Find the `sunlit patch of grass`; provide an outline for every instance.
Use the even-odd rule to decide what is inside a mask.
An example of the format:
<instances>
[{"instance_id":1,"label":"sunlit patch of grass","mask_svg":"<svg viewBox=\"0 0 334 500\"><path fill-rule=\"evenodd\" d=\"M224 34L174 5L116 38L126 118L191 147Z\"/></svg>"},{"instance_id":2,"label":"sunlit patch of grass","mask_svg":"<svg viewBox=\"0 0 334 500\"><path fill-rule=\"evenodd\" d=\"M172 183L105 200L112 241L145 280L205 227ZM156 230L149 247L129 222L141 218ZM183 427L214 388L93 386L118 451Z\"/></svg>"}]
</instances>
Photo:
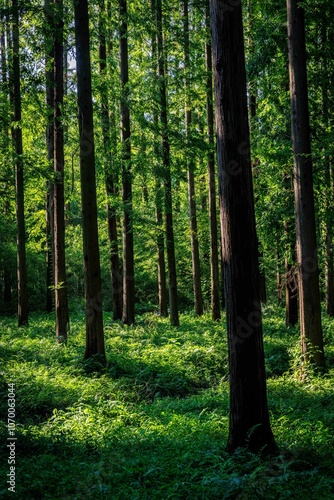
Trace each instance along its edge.
<instances>
[{"instance_id":1,"label":"sunlit patch of grass","mask_svg":"<svg viewBox=\"0 0 334 500\"><path fill-rule=\"evenodd\" d=\"M112 322L109 314L105 315L107 365L98 370L98 364L83 362L85 331L82 314L76 313L71 319L71 330L67 346L55 344L53 316L33 315L28 328L17 329L14 319L0 320L1 391L0 410L5 416L7 383L16 382L17 438L17 498L27 500L34 499L183 499L289 499L328 500L334 497L334 469L332 460L334 444L334 373L330 360L333 337L333 320L327 319L324 327L329 370L324 376L312 374L303 382L295 376L292 346L298 345L297 329L286 329L279 310L268 305L264 310L264 336L268 381L268 398L273 431L281 451L280 455L264 460L243 450L229 456L224 449L228 437L229 397L226 336L224 321L212 322L208 315L198 319L190 315L181 315L181 328L171 328L168 320L149 313L138 318L137 326L127 327ZM7 429L4 420L0 426L2 441L1 455L6 459ZM0 468L1 477L6 477L8 465L5 460ZM6 486L0 486L0 495L6 495Z\"/></svg>"}]
</instances>

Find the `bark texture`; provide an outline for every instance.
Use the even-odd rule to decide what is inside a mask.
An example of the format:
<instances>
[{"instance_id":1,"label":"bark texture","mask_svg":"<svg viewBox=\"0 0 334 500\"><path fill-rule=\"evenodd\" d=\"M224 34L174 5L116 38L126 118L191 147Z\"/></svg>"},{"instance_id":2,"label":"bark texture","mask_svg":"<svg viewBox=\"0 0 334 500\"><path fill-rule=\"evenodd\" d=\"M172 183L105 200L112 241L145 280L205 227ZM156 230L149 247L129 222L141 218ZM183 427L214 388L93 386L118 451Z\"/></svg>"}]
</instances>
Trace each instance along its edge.
<instances>
[{"instance_id":1,"label":"bark texture","mask_svg":"<svg viewBox=\"0 0 334 500\"><path fill-rule=\"evenodd\" d=\"M230 375L230 425L227 449L232 451L239 447L246 447L254 451L265 450L270 453L277 450L270 426L267 402L262 331L261 307L259 297L259 276L257 239L255 225L254 204L249 143L249 134L243 30L241 4L232 8L223 0L210 0L216 113L218 173L220 198L223 256L225 271L225 285Z\"/></svg>"},{"instance_id":2,"label":"bark texture","mask_svg":"<svg viewBox=\"0 0 334 500\"><path fill-rule=\"evenodd\" d=\"M89 358L95 355L100 355L104 360L105 356L103 325L100 260L98 238L96 190L93 115L90 59L89 28L88 5L87 0L74 0L77 68L77 93L79 113L80 155L81 194L82 204L82 223L85 279L86 327L86 342L85 359Z\"/></svg>"},{"instance_id":3,"label":"bark texture","mask_svg":"<svg viewBox=\"0 0 334 500\"><path fill-rule=\"evenodd\" d=\"M314 204L312 162L309 119L305 37L304 16L304 11L298 0L287 0L289 64L291 115L291 125L292 145L294 160L294 189L296 220L297 253L298 269L300 330L302 351L305 361L313 361L319 366L324 366L324 359L319 284L319 274L317 254L316 229Z\"/></svg>"}]
</instances>

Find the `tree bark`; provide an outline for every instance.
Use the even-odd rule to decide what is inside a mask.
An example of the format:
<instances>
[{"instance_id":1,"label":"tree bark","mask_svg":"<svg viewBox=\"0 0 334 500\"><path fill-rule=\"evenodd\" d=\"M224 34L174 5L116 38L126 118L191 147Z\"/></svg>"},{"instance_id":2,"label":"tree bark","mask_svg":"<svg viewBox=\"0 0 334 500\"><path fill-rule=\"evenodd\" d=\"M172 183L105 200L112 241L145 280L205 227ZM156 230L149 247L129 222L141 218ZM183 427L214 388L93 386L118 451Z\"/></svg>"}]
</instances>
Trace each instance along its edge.
<instances>
[{"instance_id":1,"label":"tree bark","mask_svg":"<svg viewBox=\"0 0 334 500\"><path fill-rule=\"evenodd\" d=\"M98 236L96 188L93 116L91 76L89 28L88 4L87 0L74 0L77 73L77 94L79 113L80 157L83 243L85 279L86 346L85 355L86 359L98 354L105 360L102 306L101 278Z\"/></svg>"},{"instance_id":2,"label":"tree bark","mask_svg":"<svg viewBox=\"0 0 334 500\"><path fill-rule=\"evenodd\" d=\"M62 112L64 101L64 62L63 39L63 0L55 0L55 24L54 47L54 124L53 128L54 134L54 183L53 187L54 211L54 271L55 293L56 338L60 342L66 342L67 338L69 318L66 277L65 238L65 203L64 180L64 130L62 120Z\"/></svg>"},{"instance_id":3,"label":"tree bark","mask_svg":"<svg viewBox=\"0 0 334 500\"><path fill-rule=\"evenodd\" d=\"M183 6L184 40L184 57L185 79L185 93L186 97L185 108L185 120L187 143L186 153L187 157L188 196L190 220L191 249L192 253L192 267L195 311L198 316L203 315L203 302L201 284L201 277L199 249L195 191L194 163L192 157L190 141L192 122L192 114L190 100L190 82L189 37L189 23L188 0L183 0Z\"/></svg>"},{"instance_id":4,"label":"tree bark","mask_svg":"<svg viewBox=\"0 0 334 500\"><path fill-rule=\"evenodd\" d=\"M122 188L123 210L123 312L122 319L123 323L130 325L134 324L135 320L135 296L134 273L134 255L133 232L132 209L132 184L130 130L130 116L128 88L128 48L127 7L127 0L119 0L120 28L120 67L121 89L121 132L122 154Z\"/></svg>"},{"instance_id":5,"label":"tree bark","mask_svg":"<svg viewBox=\"0 0 334 500\"><path fill-rule=\"evenodd\" d=\"M212 50L210 37L206 44L206 100L207 122L207 134L209 149L207 159L208 182L209 188L208 192L209 202L209 218L210 240L210 265L211 287L211 309L212 319L215 321L221 318L219 296L219 265L218 240L216 194L215 154L214 151L214 121L213 98L212 65ZM206 1L206 23L208 38L210 35L210 22L209 1Z\"/></svg>"},{"instance_id":6,"label":"tree bark","mask_svg":"<svg viewBox=\"0 0 334 500\"><path fill-rule=\"evenodd\" d=\"M24 208L24 177L23 154L21 119L21 93L20 76L19 31L19 23L18 0L12 0L12 29L13 51L12 62L13 102L14 106L12 136L14 147L15 180L16 202L17 245L17 269L18 291L18 325L21 326L28 324L28 293L27 278L25 221Z\"/></svg>"},{"instance_id":7,"label":"tree bark","mask_svg":"<svg viewBox=\"0 0 334 500\"><path fill-rule=\"evenodd\" d=\"M253 451L265 450L267 452L276 452L276 446L270 426L267 402L262 331L261 305L259 299L259 276L257 238L255 224L254 203L250 155L245 63L243 36L242 13L240 2L232 8L223 0L210 0L216 113L218 173L222 225L223 255L225 271L226 302L230 379L230 425L227 449L232 451L239 447L246 447Z\"/></svg>"},{"instance_id":8,"label":"tree bark","mask_svg":"<svg viewBox=\"0 0 334 500\"><path fill-rule=\"evenodd\" d=\"M165 65L165 61L163 41L162 12L161 0L155 0L157 36L158 62L159 91L160 101L160 116L162 139L162 161L163 167L164 189L165 224L166 236L166 244L168 268L169 288L170 321L172 326L179 326L178 296L177 293L177 279L175 255L175 247L173 222L172 193L170 163L170 148L168 132L167 101Z\"/></svg>"},{"instance_id":9,"label":"tree bark","mask_svg":"<svg viewBox=\"0 0 334 500\"><path fill-rule=\"evenodd\" d=\"M299 0L287 0L289 67L290 85L292 146L294 158L294 188L296 220L297 254L298 266L300 329L302 353L305 361L312 361L321 368L324 364L324 356L321 317L319 282L319 274L317 254L316 230L314 204L312 163L309 118L307 81L304 12Z\"/></svg>"},{"instance_id":10,"label":"tree bark","mask_svg":"<svg viewBox=\"0 0 334 500\"><path fill-rule=\"evenodd\" d=\"M107 201L107 213L108 233L110 249L110 266L112 286L113 308L113 320L122 320L123 304L123 292L122 275L120 267L118 243L117 220L117 215L115 206L111 199L117 195L117 190L115 184L115 176L113 172L113 152L115 153L117 147L115 133L111 131L110 114L108 91L106 86L107 58L106 32L107 28L105 20L105 4L104 0L100 0L100 10L99 31L100 43L99 48L100 70L101 81L100 85L101 107L101 122L103 139L104 155L104 168L106 189Z\"/></svg>"},{"instance_id":11,"label":"tree bark","mask_svg":"<svg viewBox=\"0 0 334 500\"><path fill-rule=\"evenodd\" d=\"M46 95L47 117L46 137L47 155L50 167L50 173L53 172L54 146L54 73L53 67L54 49L53 37L54 39L54 15L53 0L45 0L44 10L45 14L46 32L47 32L45 41L46 55L45 61L46 69ZM46 310L49 314L53 310L54 304L54 233L53 186L52 181L47 181L46 208Z\"/></svg>"},{"instance_id":12,"label":"tree bark","mask_svg":"<svg viewBox=\"0 0 334 500\"><path fill-rule=\"evenodd\" d=\"M155 169L155 208L156 216L157 238L158 272L158 291L159 313L161 317L168 317L167 290L166 268L165 259L164 229L163 226L163 192L161 184L161 168L157 167L160 163L161 159L158 142L159 121L158 108L155 101L153 103L152 115L153 114L154 143L153 147L154 151L155 160L158 164ZM158 72L157 45L157 37L156 24L155 20L156 16L155 0L151 0L152 26L153 24L152 35L152 73L156 76Z\"/></svg>"},{"instance_id":13,"label":"tree bark","mask_svg":"<svg viewBox=\"0 0 334 500\"><path fill-rule=\"evenodd\" d=\"M333 184L333 175L332 171L331 158L324 151L325 181L325 273L326 295L326 311L329 316L334 316L334 266L333 243L333 228L334 216L333 203L334 199ZM328 83L330 79L326 49L328 44L327 23L327 17L322 21L321 34L321 40L324 55L321 68L324 74L324 81L322 89L322 109L323 125L327 133L329 122L329 111L330 107L329 92L330 87Z\"/></svg>"}]
</instances>

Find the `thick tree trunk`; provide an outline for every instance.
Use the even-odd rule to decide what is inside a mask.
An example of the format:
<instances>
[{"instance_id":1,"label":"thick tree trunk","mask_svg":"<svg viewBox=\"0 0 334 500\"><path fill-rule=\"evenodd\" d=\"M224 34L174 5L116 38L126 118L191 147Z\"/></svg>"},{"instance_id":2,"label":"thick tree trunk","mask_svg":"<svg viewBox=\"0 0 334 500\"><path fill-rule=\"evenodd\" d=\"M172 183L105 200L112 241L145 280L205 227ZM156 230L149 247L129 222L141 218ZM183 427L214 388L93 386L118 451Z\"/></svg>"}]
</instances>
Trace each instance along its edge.
<instances>
[{"instance_id":1,"label":"thick tree trunk","mask_svg":"<svg viewBox=\"0 0 334 500\"><path fill-rule=\"evenodd\" d=\"M292 144L294 159L294 187L296 218L297 252L299 284L299 309L302 352L305 360L314 362L319 366L324 366L324 359L319 286L319 272L317 254L316 229L314 205L312 164L311 151L307 83L304 11L297 0L287 0L289 63L292 135Z\"/></svg>"},{"instance_id":2,"label":"thick tree trunk","mask_svg":"<svg viewBox=\"0 0 334 500\"><path fill-rule=\"evenodd\" d=\"M122 153L122 188L123 210L123 312L122 319L123 323L130 325L135 323L135 296L134 273L134 253L133 232L132 209L132 182L131 159L130 130L130 112L128 102L128 49L127 8L127 0L119 0L120 28L120 64L121 86L121 131Z\"/></svg>"},{"instance_id":3,"label":"thick tree trunk","mask_svg":"<svg viewBox=\"0 0 334 500\"><path fill-rule=\"evenodd\" d=\"M172 203L172 194L170 164L170 147L168 133L167 102L165 74L165 62L163 42L162 15L162 11L161 0L156 0L155 6L156 10L157 41L158 53L158 68L159 84L160 106L160 117L162 133L162 160L163 166L164 188L165 227L166 231L166 244L169 280L169 291L170 321L172 326L179 326L178 296L177 295L177 280L175 254L175 250Z\"/></svg>"},{"instance_id":4,"label":"thick tree trunk","mask_svg":"<svg viewBox=\"0 0 334 500\"><path fill-rule=\"evenodd\" d=\"M98 238L96 187L93 117L90 57L89 21L87 0L74 0L77 71L77 86L79 117L80 151L80 163L81 185L83 243L85 275L86 328L86 342L85 359L89 358L97 354L105 358L102 307L100 260Z\"/></svg>"},{"instance_id":5,"label":"thick tree trunk","mask_svg":"<svg viewBox=\"0 0 334 500\"><path fill-rule=\"evenodd\" d=\"M12 25L13 52L12 63L13 100L14 108L12 135L14 146L15 181L16 199L16 214L17 236L17 268L18 290L18 325L22 326L28 323L28 294L27 277L26 254L26 239L25 226L24 203L24 184L23 161L22 131L20 123L21 121L21 100L19 38L19 23L18 0L12 0L12 14L13 18Z\"/></svg>"},{"instance_id":6,"label":"thick tree trunk","mask_svg":"<svg viewBox=\"0 0 334 500\"><path fill-rule=\"evenodd\" d=\"M54 184L53 188L54 204L54 265L55 299L56 331L56 337L59 342L66 342L69 322L66 276L65 249L65 204L64 181L64 130L62 122L62 112L64 100L63 39L63 0L55 0L55 27L54 50L54 131Z\"/></svg>"},{"instance_id":7,"label":"thick tree trunk","mask_svg":"<svg viewBox=\"0 0 334 500\"><path fill-rule=\"evenodd\" d=\"M185 121L187 141L187 155L188 197L190 220L191 249L192 253L192 267L195 311L197 315L203 315L203 302L201 286L201 277L198 235L195 190L194 164L192 157L191 149L189 142L192 124L192 114L190 100L190 82L189 39L189 23L188 0L183 0L183 7L184 35L184 57L185 79L185 92L186 96L185 111Z\"/></svg>"},{"instance_id":8,"label":"thick tree trunk","mask_svg":"<svg viewBox=\"0 0 334 500\"><path fill-rule=\"evenodd\" d=\"M240 3L232 8L220 0L210 0L215 90L218 169L221 214L223 233L223 257L224 261L230 377L230 428L227 449L232 451L239 447L246 447L253 451L265 450L269 452L277 450L270 426L266 392L266 381L262 333L261 307L259 299L259 278L258 255L250 155L244 47L243 40L242 12Z\"/></svg>"},{"instance_id":9,"label":"thick tree trunk","mask_svg":"<svg viewBox=\"0 0 334 500\"><path fill-rule=\"evenodd\" d=\"M101 106L101 122L103 138L104 154L104 158L105 162L104 166L107 202L107 213L108 233L110 249L110 266L112 285L113 309L113 320L122 320L123 304L123 292L122 275L120 267L118 244L117 223L117 216L115 207L111 200L111 198L116 196L117 192L115 185L115 176L113 172L113 152L115 153L117 147L115 133L111 131L110 114L108 94L108 90L106 86L107 60L106 32L107 28L105 21L105 4L104 0L100 0L100 11L99 30L100 44L99 48L100 68L101 82L100 86Z\"/></svg>"},{"instance_id":10,"label":"thick tree trunk","mask_svg":"<svg viewBox=\"0 0 334 500\"><path fill-rule=\"evenodd\" d=\"M206 100L207 122L207 132L209 149L207 158L209 207L210 250L210 265L211 287L211 313L213 321L221 319L219 297L219 266L218 239L216 195L215 153L214 152L214 121L213 98L212 65L212 50L211 43L209 40L206 44ZM206 0L206 24L208 36L210 32L210 23L209 0Z\"/></svg>"}]
</instances>

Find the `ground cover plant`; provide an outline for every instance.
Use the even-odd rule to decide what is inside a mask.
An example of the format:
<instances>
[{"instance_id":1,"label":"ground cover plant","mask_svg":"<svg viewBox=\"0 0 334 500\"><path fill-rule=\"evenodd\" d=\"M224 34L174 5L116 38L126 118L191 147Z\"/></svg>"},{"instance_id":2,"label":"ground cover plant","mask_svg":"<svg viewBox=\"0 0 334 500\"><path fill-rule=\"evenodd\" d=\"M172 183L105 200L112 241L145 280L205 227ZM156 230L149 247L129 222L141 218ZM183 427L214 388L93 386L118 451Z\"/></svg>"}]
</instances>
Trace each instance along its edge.
<instances>
[{"instance_id":1,"label":"ground cover plant","mask_svg":"<svg viewBox=\"0 0 334 500\"><path fill-rule=\"evenodd\" d=\"M182 315L180 328L171 328L168 320L151 313L137 317L136 326L129 327L112 321L110 315L104 314L106 339L107 367L100 367L98 360L83 361L85 326L81 312L72 315L68 346L56 344L54 336L54 318L50 315L34 314L27 328L17 329L16 319L2 318L0 324L1 396L1 415L7 415L7 384L15 382L16 392L16 498L23 499L230 499L332 499L334 494L334 466L333 461L334 439L334 375L333 320L324 318L327 365L326 374L320 375L309 370L301 376L297 328L285 328L283 319L284 311L268 306L264 312L265 348L269 406L273 431L280 449L278 456L265 459L242 450L230 455L225 450L228 431L229 404L227 351L225 318L215 323L207 316L197 318L190 314ZM6 483L8 471L7 422L1 419L1 476L0 497L10 498Z\"/></svg>"}]
</instances>

